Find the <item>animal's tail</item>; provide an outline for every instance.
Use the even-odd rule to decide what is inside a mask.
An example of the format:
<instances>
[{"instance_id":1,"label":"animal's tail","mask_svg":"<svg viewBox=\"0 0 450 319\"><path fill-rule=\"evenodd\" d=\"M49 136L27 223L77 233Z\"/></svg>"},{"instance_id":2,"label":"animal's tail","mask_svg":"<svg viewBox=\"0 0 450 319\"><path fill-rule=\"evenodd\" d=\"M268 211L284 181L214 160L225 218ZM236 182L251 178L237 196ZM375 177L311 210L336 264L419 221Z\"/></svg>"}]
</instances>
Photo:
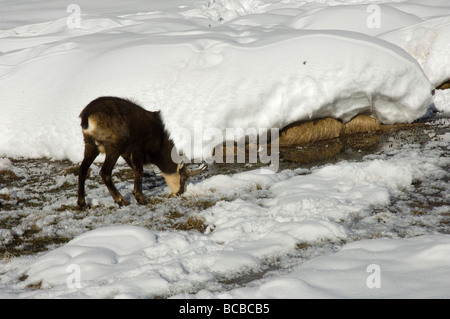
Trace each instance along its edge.
<instances>
[{"instance_id":1,"label":"animal's tail","mask_svg":"<svg viewBox=\"0 0 450 319\"><path fill-rule=\"evenodd\" d=\"M88 117L86 116L81 116L81 125L82 129L87 129L89 125L88 122Z\"/></svg>"}]
</instances>

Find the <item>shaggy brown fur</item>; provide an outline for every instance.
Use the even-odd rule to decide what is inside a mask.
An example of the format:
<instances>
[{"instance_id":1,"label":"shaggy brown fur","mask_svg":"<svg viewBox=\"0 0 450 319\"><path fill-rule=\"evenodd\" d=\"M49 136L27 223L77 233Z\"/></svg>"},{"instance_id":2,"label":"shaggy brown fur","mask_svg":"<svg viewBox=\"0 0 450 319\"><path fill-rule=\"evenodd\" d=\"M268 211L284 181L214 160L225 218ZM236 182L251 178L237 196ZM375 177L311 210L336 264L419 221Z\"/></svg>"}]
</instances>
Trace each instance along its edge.
<instances>
[{"instance_id":1,"label":"shaggy brown fur","mask_svg":"<svg viewBox=\"0 0 450 319\"><path fill-rule=\"evenodd\" d=\"M121 155L133 170L135 175L134 189L133 193L139 204L146 204L142 191L143 164L153 163L160 169L164 177L170 176L170 180L166 180L173 194L180 194L184 191L189 171L181 164L176 163L171 159L171 154L174 144L165 128L159 112L149 112L129 100L113 97L100 97L88 104L80 114L81 122L85 145L84 158L80 166L78 196L78 205L82 208L86 206L85 197L85 181L88 169L100 152L106 155L100 174L115 202L121 205L127 205L127 202L118 191L112 182L111 175L114 166Z\"/></svg>"}]
</instances>

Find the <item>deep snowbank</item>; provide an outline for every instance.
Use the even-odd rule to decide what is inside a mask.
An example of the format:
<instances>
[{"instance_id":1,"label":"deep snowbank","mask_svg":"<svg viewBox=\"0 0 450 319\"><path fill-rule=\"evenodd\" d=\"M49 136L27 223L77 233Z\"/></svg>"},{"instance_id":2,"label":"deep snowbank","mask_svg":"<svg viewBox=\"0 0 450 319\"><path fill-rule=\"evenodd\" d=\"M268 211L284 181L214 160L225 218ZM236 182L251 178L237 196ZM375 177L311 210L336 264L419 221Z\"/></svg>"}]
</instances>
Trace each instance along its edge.
<instances>
[{"instance_id":1,"label":"deep snowbank","mask_svg":"<svg viewBox=\"0 0 450 319\"><path fill-rule=\"evenodd\" d=\"M381 35L380 38L396 44L404 49L419 62L433 86L435 87L450 79L450 16L446 15L424 21L410 26Z\"/></svg>"},{"instance_id":2,"label":"deep snowbank","mask_svg":"<svg viewBox=\"0 0 450 319\"><path fill-rule=\"evenodd\" d=\"M136 0L124 9L114 6L101 9L92 3L80 1L80 27L69 28L68 19L72 14L63 10L57 14L60 5L49 11L52 2L37 8L31 7L34 23L23 25L24 8L11 4L5 29L0 32L0 86L5 93L0 96L2 123L0 130L0 156L67 158L75 162L81 161L83 148L77 115L89 101L101 95L113 95L132 98L151 110L161 109L169 129L173 133L177 146L190 156L204 153L203 147L212 140L205 132L198 142L192 142L194 126L202 125L203 129L214 128L223 131L227 128L280 128L294 121L330 116L347 120L359 113L370 113L385 123L410 122L422 116L430 104L431 83L436 84L448 75L448 19L437 17L436 10L426 18L412 12L410 4L391 6L386 4L381 6L381 28L367 28L368 10L366 5L348 6L329 6L321 4L295 2L288 4L260 1L226 1L172 5L157 1L150 6ZM329 29L336 19L325 21L324 16L340 17L334 31L309 31L305 29ZM375 37L379 33L395 46ZM441 3L441 14L449 8ZM191 138L179 134L190 132Z\"/></svg>"}]
</instances>

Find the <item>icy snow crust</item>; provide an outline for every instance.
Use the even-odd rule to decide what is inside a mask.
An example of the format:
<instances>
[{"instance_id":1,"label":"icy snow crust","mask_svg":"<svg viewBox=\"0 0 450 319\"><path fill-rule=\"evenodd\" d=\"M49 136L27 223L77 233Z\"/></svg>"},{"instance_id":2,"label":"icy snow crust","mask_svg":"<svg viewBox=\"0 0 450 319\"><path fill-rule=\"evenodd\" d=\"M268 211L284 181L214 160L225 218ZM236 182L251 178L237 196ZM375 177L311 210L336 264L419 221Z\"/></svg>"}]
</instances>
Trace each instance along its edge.
<instances>
[{"instance_id":1,"label":"icy snow crust","mask_svg":"<svg viewBox=\"0 0 450 319\"><path fill-rule=\"evenodd\" d=\"M413 0L382 4L382 28L375 30L366 27L367 5L378 1L264 1L260 0L172 1L127 1L126 6L103 1L79 1L82 17L80 29L67 29L65 8L56 0L27 6L6 0L0 35L0 76L2 123L0 130L0 156L67 158L77 163L82 157L82 140L77 117L83 106L97 96L109 94L133 98L151 111L160 109L180 148L184 140L176 136L177 127L193 130L195 119L205 127L280 127L296 120L332 116L347 120L357 114L373 114L385 123L410 122L424 114L432 102L438 110L450 112L448 92L437 91L432 101L431 88L449 76L448 32L450 7L446 1L430 1L425 5ZM414 191L414 183L435 183L438 188L448 189L448 148L450 137L447 133L437 136L423 147L416 145L367 157L361 163L345 162L310 169L287 170L265 176L254 171L232 175L217 175L188 186L186 196L242 196L232 201L222 201L199 213L209 227L205 233L181 231L157 231L138 226L120 225L101 227L77 236L67 244L39 256L14 258L8 263L0 262L0 297L41 298L126 298L179 297L212 298L389 297L449 297L450 237L437 231L386 234L377 232L381 218L390 218L387 208L395 198ZM335 253L314 258L314 252L307 256L307 262L289 260L288 256L313 245L349 242ZM368 267L375 264L381 268L381 288L370 288ZM19 178L25 175L6 158L0 160L0 169L13 171ZM105 189L94 194L101 205L113 204ZM223 282L247 276L246 282L224 287ZM368 237L368 233L392 238L357 240ZM20 190L3 187L0 192L7 195ZM434 209L448 214L448 204ZM127 213L140 207L131 205L122 212ZM68 198L67 205L75 205L76 198ZM359 221L360 229L352 228L354 219ZM255 195L258 189L265 191L262 198Z\"/></svg>"}]
</instances>

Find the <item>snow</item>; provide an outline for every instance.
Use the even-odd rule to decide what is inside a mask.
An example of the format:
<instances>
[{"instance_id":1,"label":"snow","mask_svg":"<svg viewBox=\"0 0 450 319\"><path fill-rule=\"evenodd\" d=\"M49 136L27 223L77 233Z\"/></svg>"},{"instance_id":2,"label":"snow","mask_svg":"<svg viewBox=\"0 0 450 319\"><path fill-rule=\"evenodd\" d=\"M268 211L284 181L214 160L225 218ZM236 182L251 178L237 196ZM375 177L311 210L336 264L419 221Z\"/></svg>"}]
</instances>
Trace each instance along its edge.
<instances>
[{"instance_id":1,"label":"snow","mask_svg":"<svg viewBox=\"0 0 450 319\"><path fill-rule=\"evenodd\" d=\"M369 35L376 36L394 30L422 22L421 18L415 15L410 14L401 10L396 9L391 6L386 4L382 4L375 6L370 6L366 5L339 6L331 7L327 7L320 10L314 9L310 10L311 14L305 13L292 18L288 24L295 29L330 30L345 30L357 32L362 32ZM376 10L382 11L382 19L377 27L369 28L366 23L373 23L375 26L376 20L371 21L370 16ZM352 17L352 20L343 19L343 17Z\"/></svg>"},{"instance_id":2,"label":"snow","mask_svg":"<svg viewBox=\"0 0 450 319\"><path fill-rule=\"evenodd\" d=\"M228 273L237 269L256 267L259 261L243 252L229 251L217 251L202 242L189 242L185 236L178 234L160 238L155 242L155 232L140 227L128 226L114 226L95 230L46 255L24 269L29 276L26 282L45 280L40 293L29 293L27 297L37 295L41 298L87 296L100 298L113 297L117 298L164 294L172 290L183 288L190 280L190 285L207 280L213 275ZM223 292L210 292L201 289L195 296L201 298L434 298L449 298L448 287L450 283L448 273L450 242L449 236L429 235L400 240L384 239L365 240L347 244L338 252L332 255L314 258L293 269L288 275L284 275L245 287ZM75 265L81 269L80 276L81 281L80 288L67 288L67 281L72 273L70 265ZM372 265L379 265L380 273L379 287L368 287L371 273L367 268ZM202 257L194 250L208 249L212 251ZM174 298L188 298L193 296L175 294Z\"/></svg>"},{"instance_id":3,"label":"snow","mask_svg":"<svg viewBox=\"0 0 450 319\"><path fill-rule=\"evenodd\" d=\"M226 128L281 128L295 121L327 117L339 118L345 122L358 114L371 114L384 123L412 122L425 114L431 101L432 86L449 77L448 20L441 15L449 8L442 4L442 10L422 21L423 17L387 4L379 5L381 24L372 26L368 20L372 13L366 3L340 6L309 3L303 7L300 2L292 5L260 1L213 1L201 4L194 2L177 6L157 2L150 7L143 2L135 1L125 9L118 7L98 7L82 0L75 9L63 10L57 15L60 4L52 9L51 2L33 9L31 24L23 22L24 7L10 3L1 33L0 85L5 93L1 97L3 124L0 130L0 156L19 157L44 157L81 162L83 145L77 116L85 105L98 96L111 95L132 98L150 110L161 110L167 126L177 145L189 157L209 157L208 137L205 133L191 148L192 140L181 135L189 132L193 137L195 124L201 122L205 131L211 128L220 130L224 137ZM77 7L80 15L78 23L75 16Z\"/></svg>"},{"instance_id":4,"label":"snow","mask_svg":"<svg viewBox=\"0 0 450 319\"><path fill-rule=\"evenodd\" d=\"M310 169L284 170L275 174L261 174L256 170L230 175L217 175L187 186L187 197L206 196L230 197L240 194L240 198L229 201L223 200L198 213L209 226L205 233L181 231L159 231L140 226L124 225L104 226L77 236L67 244L34 258L29 257L15 258L3 267L12 268L5 272L1 283L5 297L36 298L142 298L162 297L187 298L289 298L309 297L344 298L366 297L388 298L448 297L449 259L450 235L433 232L417 232L401 223L413 218L410 212L406 217L399 216L395 231L417 236L402 239L390 234L387 238L358 240L382 234L379 218L396 219L385 210L397 198L414 189L413 183L425 183L448 175L445 169L450 163L449 157L442 156L448 145L448 134L438 135L423 147L410 145L398 150L369 156L362 162L340 162ZM367 283L372 273L366 270L371 264L380 268L381 288L370 288ZM224 289L219 282L249 277L258 278L245 285ZM330 245L340 247L321 255L299 247L311 245L315 250ZM288 256L297 254L304 249L304 262L294 262ZM41 289L33 290L25 288L38 283ZM130 214L136 208L131 208L131 212L122 209L121 214ZM17 278L24 275L25 279L17 283ZM254 194L258 188L264 196ZM434 181L437 187L447 187ZM374 210L386 212L374 215ZM283 269L277 272L277 264Z\"/></svg>"},{"instance_id":5,"label":"snow","mask_svg":"<svg viewBox=\"0 0 450 319\"><path fill-rule=\"evenodd\" d=\"M208 156L208 129L216 129L225 135L227 128L281 128L295 121L335 116L345 122L359 114L372 115L384 123L410 123L426 114L432 104L443 117L450 112L449 91L431 89L450 78L450 7L445 0L428 1L426 5L413 0L395 2L363 0L345 1L289 1L249 0L186 1L130 1L125 5L81 0L67 12L70 2L56 0L41 2L5 0L0 19L0 113L0 169L24 178L28 177L9 157L67 159L77 164L82 158L84 148L77 115L89 101L104 94L131 98L150 110L160 110L177 145L189 157ZM153 230L141 225L106 225L81 234L74 220L67 220L65 232L77 235L69 242L39 256L19 257L0 263L0 298L362 298L449 298L450 236L435 229L424 231L406 227L413 217L392 214L388 208L413 193L418 182L433 190L432 183L448 192L448 155L449 133L430 132L432 140L424 145L408 145L398 150L383 149L359 162L343 161L318 167L289 169L269 174L256 170L230 175L215 175L188 185L186 196L224 198L198 214L209 227L204 233L169 230ZM51 212L19 212L38 215L33 222L38 228L50 224ZM98 191L89 199L92 204L109 205L111 198ZM0 229L0 237L6 244L14 231L20 234L24 229ZM5 196L15 193L25 198L24 191L4 186L0 191ZM448 202L429 212L448 217ZM200 143L194 143L181 133L195 135L201 125ZM380 23L370 27L366 23L380 9ZM382 219L390 219L394 230L386 231L380 224ZM133 215L133 208L122 208L119 213ZM56 184L63 185L70 177L59 177ZM79 26L73 13L80 9Z\"/></svg>"},{"instance_id":6,"label":"snow","mask_svg":"<svg viewBox=\"0 0 450 319\"><path fill-rule=\"evenodd\" d=\"M450 93L447 89L446 91L442 90L436 90L434 98L434 105L436 109L437 110L442 113L450 113Z\"/></svg>"},{"instance_id":7,"label":"snow","mask_svg":"<svg viewBox=\"0 0 450 319\"><path fill-rule=\"evenodd\" d=\"M449 298L450 294L448 288L450 284L450 279L446 270L450 262L449 256L450 248L448 236L423 236L415 238L399 240L385 239L379 239L360 241L346 245L338 252L331 256L318 257L303 264L287 275L276 278L254 287L238 288L225 293L211 294L205 291L197 293L204 298L342 298ZM374 278L379 273L379 279Z\"/></svg>"},{"instance_id":8,"label":"snow","mask_svg":"<svg viewBox=\"0 0 450 319\"><path fill-rule=\"evenodd\" d=\"M448 73L450 69L447 62L450 62L450 18L446 15L428 19L422 22L381 35L380 38L387 40L403 48L417 60L426 74L433 86L437 86L449 79Z\"/></svg>"}]
</instances>

